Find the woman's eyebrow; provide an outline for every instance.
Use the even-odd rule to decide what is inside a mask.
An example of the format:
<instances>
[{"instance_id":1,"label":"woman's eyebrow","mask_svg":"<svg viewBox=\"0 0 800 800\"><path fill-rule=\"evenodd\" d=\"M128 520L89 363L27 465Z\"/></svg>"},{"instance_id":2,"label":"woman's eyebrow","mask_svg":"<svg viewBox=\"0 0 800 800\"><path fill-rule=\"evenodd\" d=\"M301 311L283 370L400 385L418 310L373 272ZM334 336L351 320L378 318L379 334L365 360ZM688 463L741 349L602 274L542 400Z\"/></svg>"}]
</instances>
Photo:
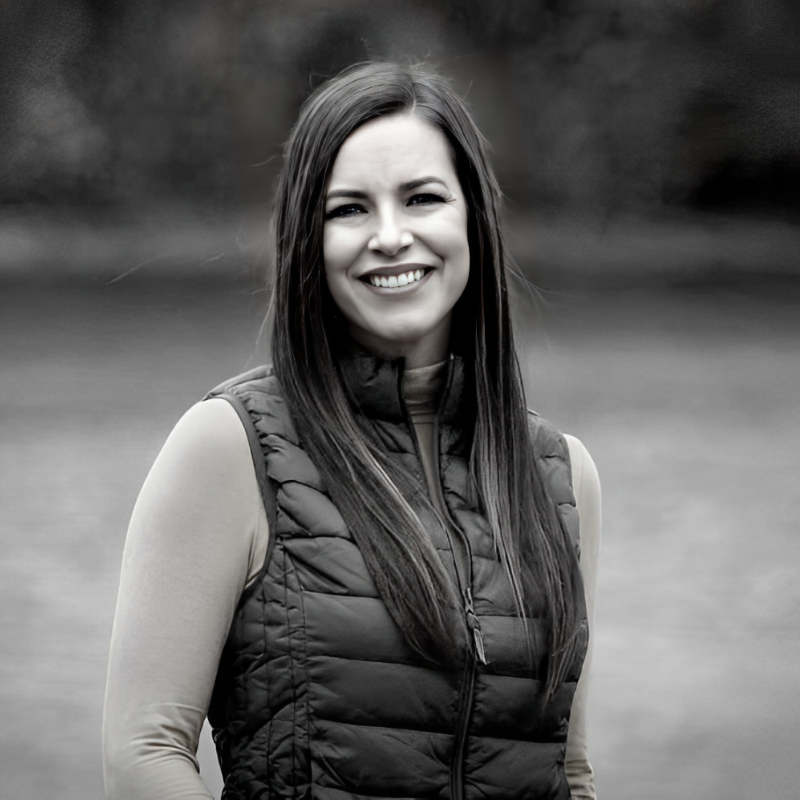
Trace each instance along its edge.
<instances>
[{"instance_id":1,"label":"woman's eyebrow","mask_svg":"<svg viewBox=\"0 0 800 800\"><path fill-rule=\"evenodd\" d=\"M431 183L437 183L447 188L447 184L440 178L433 176L425 176L399 185L398 189L402 192L407 192ZM368 195L366 192L354 189L338 189L328 193L325 200L330 200L341 197L359 199L367 199Z\"/></svg>"},{"instance_id":2,"label":"woman's eyebrow","mask_svg":"<svg viewBox=\"0 0 800 800\"><path fill-rule=\"evenodd\" d=\"M364 192L359 190L349 189L339 189L328 193L326 199L329 200L340 197L354 198L359 199L366 199L368 195Z\"/></svg>"},{"instance_id":3,"label":"woman's eyebrow","mask_svg":"<svg viewBox=\"0 0 800 800\"><path fill-rule=\"evenodd\" d=\"M431 183L436 183L440 184L446 188L448 188L446 182L435 176L426 176L400 185L400 191L411 191L424 185Z\"/></svg>"}]
</instances>

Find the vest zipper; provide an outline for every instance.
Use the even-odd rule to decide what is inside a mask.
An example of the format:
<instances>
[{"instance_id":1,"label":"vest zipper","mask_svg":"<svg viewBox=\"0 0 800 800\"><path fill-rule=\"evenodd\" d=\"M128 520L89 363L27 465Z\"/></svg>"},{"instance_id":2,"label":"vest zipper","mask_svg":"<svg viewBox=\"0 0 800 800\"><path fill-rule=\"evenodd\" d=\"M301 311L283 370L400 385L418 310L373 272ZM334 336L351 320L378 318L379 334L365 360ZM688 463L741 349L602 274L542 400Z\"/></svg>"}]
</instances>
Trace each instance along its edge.
<instances>
[{"instance_id":1,"label":"vest zipper","mask_svg":"<svg viewBox=\"0 0 800 800\"><path fill-rule=\"evenodd\" d=\"M464 794L464 767L468 729L471 715L473 701L476 667L474 658L470 657L467 661L459 703L459 713L450 770L450 800L463 800Z\"/></svg>"},{"instance_id":2,"label":"vest zipper","mask_svg":"<svg viewBox=\"0 0 800 800\"><path fill-rule=\"evenodd\" d=\"M439 419L434 422L434 450L435 468L434 473L438 479L436 488L439 494L439 502L446 518L446 534L450 540L456 568L456 577L462 594L467 625L473 640L467 643L469 651L466 663L459 704L453 752L450 768L450 792L451 800L464 800L464 767L469 726L472 713L476 672L476 664L487 664L481 627L474 609L472 590L472 559L471 548L467 537L454 521L445 502L441 484L439 461Z\"/></svg>"},{"instance_id":3,"label":"vest zipper","mask_svg":"<svg viewBox=\"0 0 800 800\"><path fill-rule=\"evenodd\" d=\"M475 612L471 587L472 567L472 554L468 539L455 522L449 512L442 488L440 466L439 419L438 413L433 425L433 447L435 487L428 487L437 494L434 504L439 506L445 518L445 532L450 542L456 573L458 588L462 594L467 625L473 639L468 643L469 655L466 662L459 701L457 723L450 769L450 790L451 800L464 800L464 770L465 754L472 709L477 664L487 664L480 622ZM419 443L413 422L403 400L402 405L407 424L412 435L421 466L422 460ZM447 396L452 378L452 364L443 397ZM402 399L402 383L397 388ZM398 380L402 381L402 369Z\"/></svg>"},{"instance_id":4,"label":"vest zipper","mask_svg":"<svg viewBox=\"0 0 800 800\"><path fill-rule=\"evenodd\" d=\"M467 536L461 530L451 516L447 507L441 487L439 456L439 424L438 419L434 422L434 434L433 439L436 444L434 455L434 473L438 478L436 488L439 496L438 503L446 519L445 532L451 544L459 590L463 593L464 609L467 625L472 637L471 654L476 661L483 665L487 664L480 621L475 613L471 588L472 558L471 548ZM456 538L459 546L454 546Z\"/></svg>"},{"instance_id":5,"label":"vest zipper","mask_svg":"<svg viewBox=\"0 0 800 800\"><path fill-rule=\"evenodd\" d=\"M486 665L486 660L482 633L479 620L474 610L471 587L468 583L464 591L465 605L468 626L473 636L472 646L467 660L460 699L458 716L450 774L450 790L451 800L464 800L464 767L469 726L472 712L477 664Z\"/></svg>"}]
</instances>

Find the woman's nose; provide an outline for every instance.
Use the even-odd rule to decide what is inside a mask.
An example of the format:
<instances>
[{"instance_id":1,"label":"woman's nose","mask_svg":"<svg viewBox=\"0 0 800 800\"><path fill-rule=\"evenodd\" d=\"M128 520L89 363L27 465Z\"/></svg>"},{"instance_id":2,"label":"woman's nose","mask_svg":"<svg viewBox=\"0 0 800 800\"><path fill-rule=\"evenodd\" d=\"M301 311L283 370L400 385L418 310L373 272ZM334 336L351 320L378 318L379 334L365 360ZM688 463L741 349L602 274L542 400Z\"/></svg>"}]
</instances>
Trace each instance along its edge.
<instances>
[{"instance_id":1,"label":"woman's nose","mask_svg":"<svg viewBox=\"0 0 800 800\"><path fill-rule=\"evenodd\" d=\"M373 251L381 252L388 256L393 256L413 243L414 239L412 234L393 213L385 213L377 216L375 230L368 243L368 248Z\"/></svg>"}]
</instances>

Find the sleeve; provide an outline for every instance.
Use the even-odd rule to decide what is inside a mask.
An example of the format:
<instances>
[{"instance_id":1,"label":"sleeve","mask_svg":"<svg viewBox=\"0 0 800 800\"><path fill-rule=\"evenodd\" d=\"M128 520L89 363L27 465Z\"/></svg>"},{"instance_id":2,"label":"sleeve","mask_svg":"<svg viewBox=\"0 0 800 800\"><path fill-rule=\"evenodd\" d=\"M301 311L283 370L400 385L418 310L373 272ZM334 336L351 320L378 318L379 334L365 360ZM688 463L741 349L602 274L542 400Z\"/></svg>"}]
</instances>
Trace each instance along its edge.
<instances>
[{"instance_id":1,"label":"sleeve","mask_svg":"<svg viewBox=\"0 0 800 800\"><path fill-rule=\"evenodd\" d=\"M592 770L588 757L586 733L586 717L587 695L594 639L594 614L601 532L601 498L599 478L595 464L583 444L576 437L566 436L572 465L573 486L580 519L581 570L586 598L587 612L590 634L589 647L574 699L566 750L565 769L572 799L595 800L596 796Z\"/></svg>"},{"instance_id":2,"label":"sleeve","mask_svg":"<svg viewBox=\"0 0 800 800\"><path fill-rule=\"evenodd\" d=\"M166 442L142 488L131 519L123 556L119 594L112 636L103 721L104 774L107 798L130 800L212 799L199 777L196 750L214 684L219 659L239 597L251 573L254 554L266 549L266 518L257 485L246 434L234 409L225 400L213 399L196 405L182 418Z\"/></svg>"}]
</instances>

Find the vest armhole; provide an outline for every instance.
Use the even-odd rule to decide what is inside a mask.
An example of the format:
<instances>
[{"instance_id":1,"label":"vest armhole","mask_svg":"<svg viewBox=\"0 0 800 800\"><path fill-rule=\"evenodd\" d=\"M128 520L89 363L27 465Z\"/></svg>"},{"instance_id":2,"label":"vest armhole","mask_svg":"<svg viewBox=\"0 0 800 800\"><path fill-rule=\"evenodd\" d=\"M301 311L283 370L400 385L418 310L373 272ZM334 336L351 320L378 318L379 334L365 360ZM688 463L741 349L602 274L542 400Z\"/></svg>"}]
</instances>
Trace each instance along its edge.
<instances>
[{"instance_id":1,"label":"vest armhole","mask_svg":"<svg viewBox=\"0 0 800 800\"><path fill-rule=\"evenodd\" d=\"M240 418L246 433L259 489L266 514L268 526L268 540L264 563L257 575L245 589L244 596L249 588L259 583L268 566L276 537L277 527L277 502L274 486L268 477L264 454L257 430L248 410L240 398L231 393L223 392L212 396L226 400L234 409Z\"/></svg>"},{"instance_id":2,"label":"vest armhole","mask_svg":"<svg viewBox=\"0 0 800 800\"><path fill-rule=\"evenodd\" d=\"M580 560L580 522L570 525L565 513L575 513L577 506L573 485L571 456L564 435L532 409L527 409L527 415L530 445L532 449L536 468L546 486L545 474L541 467L541 463L554 459L562 462L565 470L564 475L568 490L568 499L551 498L561 525L568 539L572 544ZM566 506L571 507L571 512L563 508Z\"/></svg>"}]
</instances>

